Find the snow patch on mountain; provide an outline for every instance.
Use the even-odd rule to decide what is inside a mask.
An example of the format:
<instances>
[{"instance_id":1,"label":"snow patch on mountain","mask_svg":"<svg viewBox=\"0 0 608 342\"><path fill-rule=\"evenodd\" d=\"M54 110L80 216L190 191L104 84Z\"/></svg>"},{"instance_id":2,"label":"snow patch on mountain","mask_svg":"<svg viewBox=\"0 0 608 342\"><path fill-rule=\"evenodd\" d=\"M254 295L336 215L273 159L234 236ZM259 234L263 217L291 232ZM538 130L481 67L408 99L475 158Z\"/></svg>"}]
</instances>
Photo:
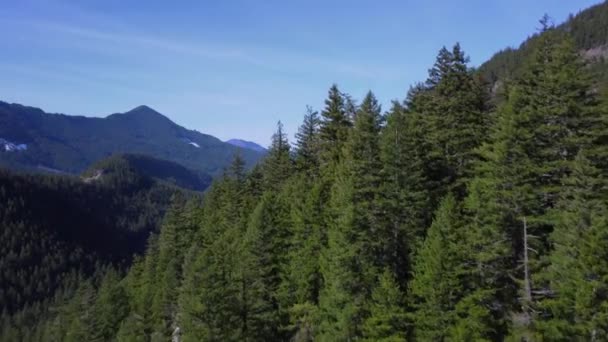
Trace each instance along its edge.
<instances>
[{"instance_id":1,"label":"snow patch on mountain","mask_svg":"<svg viewBox=\"0 0 608 342\"><path fill-rule=\"evenodd\" d=\"M180 139L187 144L191 145L197 148L200 148L200 145L197 143L193 141L188 138L185 137Z\"/></svg>"},{"instance_id":2,"label":"snow patch on mountain","mask_svg":"<svg viewBox=\"0 0 608 342\"><path fill-rule=\"evenodd\" d=\"M0 149L2 149L7 152L23 151L27 150L27 144L21 144L12 142L2 138L0 138Z\"/></svg>"}]
</instances>

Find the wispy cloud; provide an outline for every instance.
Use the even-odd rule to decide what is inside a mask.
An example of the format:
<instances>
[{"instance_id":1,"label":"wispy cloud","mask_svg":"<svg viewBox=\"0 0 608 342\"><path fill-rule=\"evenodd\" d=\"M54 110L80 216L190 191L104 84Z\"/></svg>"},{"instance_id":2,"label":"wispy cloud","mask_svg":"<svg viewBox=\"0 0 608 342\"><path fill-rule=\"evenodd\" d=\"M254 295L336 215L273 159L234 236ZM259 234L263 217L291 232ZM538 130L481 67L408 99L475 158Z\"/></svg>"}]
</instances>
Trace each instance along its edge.
<instances>
[{"instance_id":1,"label":"wispy cloud","mask_svg":"<svg viewBox=\"0 0 608 342\"><path fill-rule=\"evenodd\" d=\"M106 54L113 50L116 54L136 49L147 49L155 51L211 60L216 61L263 68L280 72L293 73L305 73L311 71L319 71L357 78L373 78L380 79L395 78L399 73L399 67L362 64L350 61L345 58L334 59L299 51L285 50L279 48L256 45L226 44L213 43L206 41L188 41L180 37L172 37L148 34L140 32L124 23L68 5L63 4L65 12L72 12L79 22L58 21L46 18L38 18L26 20L16 19L14 15L0 12L0 22L15 27L27 27L35 30L42 35L62 36L65 40L80 39L82 44L88 45L92 48L98 49L100 44L111 47L123 49L105 49Z\"/></svg>"},{"instance_id":2,"label":"wispy cloud","mask_svg":"<svg viewBox=\"0 0 608 342\"><path fill-rule=\"evenodd\" d=\"M132 32L107 31L79 26L69 25L62 23L43 21L30 22L31 26L43 31L50 31L97 41L102 41L113 44L131 47L144 47L182 54L218 59L233 58L241 59L245 58L243 52L237 49L224 47L190 43L177 41L172 39L167 39L141 34L136 34Z\"/></svg>"}]
</instances>

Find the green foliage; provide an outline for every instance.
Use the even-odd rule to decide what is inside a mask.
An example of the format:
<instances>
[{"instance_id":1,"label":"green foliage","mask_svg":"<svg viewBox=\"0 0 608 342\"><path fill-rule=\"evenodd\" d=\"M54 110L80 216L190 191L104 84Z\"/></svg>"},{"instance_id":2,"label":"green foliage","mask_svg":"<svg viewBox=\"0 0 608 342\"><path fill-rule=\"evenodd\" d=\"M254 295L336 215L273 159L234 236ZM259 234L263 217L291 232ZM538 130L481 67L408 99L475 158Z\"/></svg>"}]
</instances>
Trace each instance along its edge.
<instances>
[{"instance_id":1,"label":"green foliage","mask_svg":"<svg viewBox=\"0 0 608 342\"><path fill-rule=\"evenodd\" d=\"M432 215L430 196L432 186L428 176L428 158L430 147L426 139L421 114L409 111L396 101L387 115L387 123L381 134L380 146L381 150L382 172L381 195L379 199L379 206L384 209L387 228L392 234L391 241L392 257L393 271L402 285L408 279L411 268L411 260L424 235L426 229L430 223Z\"/></svg>"},{"instance_id":2,"label":"green foliage","mask_svg":"<svg viewBox=\"0 0 608 342\"><path fill-rule=\"evenodd\" d=\"M342 153L342 148L347 141L349 128L352 124L351 119L346 111L345 104L345 100L343 95L339 90L335 83L329 90L328 97L325 101L325 107L321 114L322 118L320 127L319 138L321 146L321 157L324 165L333 166L339 161Z\"/></svg>"},{"instance_id":3,"label":"green foliage","mask_svg":"<svg viewBox=\"0 0 608 342\"><path fill-rule=\"evenodd\" d=\"M410 285L411 296L410 300L415 310L413 317L414 323L414 335L416 340L440 341L449 338L449 330L455 320L455 307L461 295L463 289L459 278L462 272L465 251L459 248L459 243L462 239L461 223L456 202L452 195L448 195L442 202L429 229L425 240L416 259L413 271L413 278Z\"/></svg>"},{"instance_id":4,"label":"green foliage","mask_svg":"<svg viewBox=\"0 0 608 342\"><path fill-rule=\"evenodd\" d=\"M319 154L320 150L319 131L320 124L321 122L317 112L310 107L308 107L302 124L296 134L296 155L295 159L296 165L299 171L308 172L308 173L316 171L319 166Z\"/></svg>"},{"instance_id":5,"label":"green foliage","mask_svg":"<svg viewBox=\"0 0 608 342\"><path fill-rule=\"evenodd\" d=\"M606 275L605 262L603 256L606 243L606 217L604 181L599 175L599 170L593 167L589 160L580 153L574 163L572 173L565 183L565 188L557 208L559 220L551 236L554 249L549 257L550 263L546 275L548 286L553 295L543 302L543 306L548 313L539 325L545 336L554 340L568 340L575 337L581 340L600 340L606 337L606 318L603 312L608 299L602 294L606 291L605 280Z\"/></svg>"},{"instance_id":6,"label":"green foliage","mask_svg":"<svg viewBox=\"0 0 608 342\"><path fill-rule=\"evenodd\" d=\"M120 277L114 270L110 269L106 274L97 292L97 297L93 307L93 315L94 319L92 328L89 330L93 332L91 339L94 341L104 341L111 340L116 334L120 326L120 324L127 315L129 311L129 304L127 295L123 285L119 283Z\"/></svg>"},{"instance_id":7,"label":"green foliage","mask_svg":"<svg viewBox=\"0 0 608 342\"><path fill-rule=\"evenodd\" d=\"M167 186L133 172L126 174L112 174L112 180L88 183L74 177L31 175L18 175L5 171L0 171L0 200L4 205L0 207L0 233L3 243L0 249L0 307L13 312L28 304L51 297L57 289L73 280L76 274L92 275L99 266L104 264L125 265L131 258L133 253L143 253L148 234L157 228L173 194L182 190Z\"/></svg>"},{"instance_id":8,"label":"green foliage","mask_svg":"<svg viewBox=\"0 0 608 342\"><path fill-rule=\"evenodd\" d=\"M363 335L365 340L390 342L405 341L405 330L406 314L403 306L404 302L402 294L400 289L394 278L392 271L386 269L381 275L371 297L370 304L370 316L365 320L363 328Z\"/></svg>"},{"instance_id":9,"label":"green foliage","mask_svg":"<svg viewBox=\"0 0 608 342\"><path fill-rule=\"evenodd\" d=\"M123 182L132 183L143 182L149 178L169 186L175 186L195 191L203 191L211 184L211 178L209 175L187 169L179 164L165 160L157 159L143 155L127 154L117 154L95 163L84 172L82 176L86 181L91 182L95 181L117 185Z\"/></svg>"},{"instance_id":10,"label":"green foliage","mask_svg":"<svg viewBox=\"0 0 608 342\"><path fill-rule=\"evenodd\" d=\"M483 142L485 131L489 124L486 112L486 99L483 88L467 66L468 60L458 43L449 51L445 47L440 50L433 68L429 70L429 76L423 88L411 94L410 104L411 110L422 115L424 122L426 144L431 147L429 151L430 157L428 161L431 180L437 184L435 199L442 197L447 191L452 190L461 198L465 192L465 184L470 178L476 157L473 151Z\"/></svg>"},{"instance_id":11,"label":"green foliage","mask_svg":"<svg viewBox=\"0 0 608 342\"><path fill-rule=\"evenodd\" d=\"M270 189L277 190L286 179L290 176L293 169L293 163L290 152L291 147L288 141L287 136L283 130L283 124L279 121L277 125L277 130L272 137L272 142L266 157L262 162L261 166L264 177L264 184L265 188Z\"/></svg>"}]
</instances>

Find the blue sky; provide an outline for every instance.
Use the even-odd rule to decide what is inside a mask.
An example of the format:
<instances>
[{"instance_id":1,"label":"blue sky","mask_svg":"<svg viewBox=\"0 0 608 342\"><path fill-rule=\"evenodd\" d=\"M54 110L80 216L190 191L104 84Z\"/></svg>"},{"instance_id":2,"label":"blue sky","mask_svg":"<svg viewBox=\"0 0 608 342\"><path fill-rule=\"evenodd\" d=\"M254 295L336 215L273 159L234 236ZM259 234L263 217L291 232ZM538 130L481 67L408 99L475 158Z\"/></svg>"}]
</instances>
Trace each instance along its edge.
<instances>
[{"instance_id":1,"label":"blue sky","mask_svg":"<svg viewBox=\"0 0 608 342\"><path fill-rule=\"evenodd\" d=\"M321 110L329 86L335 82L342 90L360 99L370 88L387 108L391 99L402 99L412 83L424 80L439 48L459 42L470 57L472 65L478 65L504 47L518 45L539 26L538 19L546 12L558 23L566 19L568 15L595 4L600 0L486 0L438 1L280 0L135 1L113 0L2 0L0 7L0 100L40 107L47 111L78 115L99 116L126 111L140 104L149 105L185 127L214 135L223 140L237 137L267 145L278 120L282 120L291 136L300 123L307 104Z\"/></svg>"}]
</instances>

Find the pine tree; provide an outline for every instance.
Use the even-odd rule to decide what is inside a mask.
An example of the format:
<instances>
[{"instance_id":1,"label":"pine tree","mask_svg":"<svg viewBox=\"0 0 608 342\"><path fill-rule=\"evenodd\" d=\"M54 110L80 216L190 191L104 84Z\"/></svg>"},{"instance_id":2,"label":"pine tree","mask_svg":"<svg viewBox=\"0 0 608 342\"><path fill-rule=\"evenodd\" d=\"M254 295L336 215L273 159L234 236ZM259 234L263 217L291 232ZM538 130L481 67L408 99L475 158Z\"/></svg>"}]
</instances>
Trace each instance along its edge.
<instances>
[{"instance_id":1,"label":"pine tree","mask_svg":"<svg viewBox=\"0 0 608 342\"><path fill-rule=\"evenodd\" d=\"M379 137L381 121L380 106L370 91L366 96L356 115L354 127L344 150L345 154L337 170L337 176L332 195L333 224L328 235L328 245L323 257L325 261L324 278L329 287L322 293L321 304L322 314L328 316L321 328L322 338L342 340L359 336L362 322L366 315L364 301L369 297L378 272L378 267L384 266L390 263L389 258L392 254L386 251L385 246L377 241L387 242L386 236L390 235L383 214L378 205L379 201L381 180L380 176L381 168Z\"/></svg>"},{"instance_id":2,"label":"pine tree","mask_svg":"<svg viewBox=\"0 0 608 342\"><path fill-rule=\"evenodd\" d=\"M54 336L59 340L74 342L86 340L90 340L94 331L93 326L95 317L94 314L95 290L93 285L90 281L86 280L81 283L73 297L63 312L58 315L53 323L58 329L58 335Z\"/></svg>"},{"instance_id":3,"label":"pine tree","mask_svg":"<svg viewBox=\"0 0 608 342\"><path fill-rule=\"evenodd\" d=\"M363 335L365 340L372 341L377 341L394 342L406 340L405 327L406 317L403 298L401 291L393 276L393 272L389 269L385 269L379 278L370 300L370 315L365 321L363 328Z\"/></svg>"},{"instance_id":4,"label":"pine tree","mask_svg":"<svg viewBox=\"0 0 608 342\"><path fill-rule=\"evenodd\" d=\"M359 279L369 272L368 264L364 265L365 259L358 263L356 249L361 246L351 244L353 235L351 231L354 213L352 201L352 184L343 164L339 164L336 177L331 190L328 213L327 244L321 253L320 268L323 279L323 285L319 297L318 329L315 337L322 341L344 341L355 338L358 332L355 321L363 303L363 298L355 298L352 290L362 283Z\"/></svg>"},{"instance_id":5,"label":"pine tree","mask_svg":"<svg viewBox=\"0 0 608 342\"><path fill-rule=\"evenodd\" d=\"M321 156L324 167L331 165L335 165L340 159L342 152L342 148L348 137L348 133L351 123L346 112L344 98L338 89L337 85L333 84L329 90L328 97L325 101L325 109L321 112L322 118L320 129Z\"/></svg>"},{"instance_id":6,"label":"pine tree","mask_svg":"<svg viewBox=\"0 0 608 342\"><path fill-rule=\"evenodd\" d=\"M307 106L303 122L296 134L296 153L295 162L299 171L309 173L313 173L319 168L319 133L320 119L318 116L318 112L314 111L310 106Z\"/></svg>"},{"instance_id":7,"label":"pine tree","mask_svg":"<svg viewBox=\"0 0 608 342\"><path fill-rule=\"evenodd\" d=\"M575 303L576 315L583 324L582 334L583 338L592 341L600 341L608 338L608 295L608 261L608 213L604 207L603 211L597 214L582 241L583 243L581 250L580 258L582 278L585 280L578 290Z\"/></svg>"},{"instance_id":8,"label":"pine tree","mask_svg":"<svg viewBox=\"0 0 608 342\"><path fill-rule=\"evenodd\" d=\"M468 59L457 43L450 52L445 47L440 50L434 66L429 72L429 76L425 85L420 87L410 99L412 110L421 113L425 121L423 127L428 130L427 134L428 144L433 147L429 157L429 168L431 179L437 183L435 199L442 197L449 190L454 190L461 199L465 193L465 184L471 177L473 165L476 159L474 151L484 140L485 129L488 125L486 110L486 97L482 87L474 77L472 71L467 67Z\"/></svg>"},{"instance_id":9,"label":"pine tree","mask_svg":"<svg viewBox=\"0 0 608 342\"><path fill-rule=\"evenodd\" d=\"M235 154L232 162L229 169L229 176L233 179L238 183L242 183L245 179L246 174L245 169L245 162L239 150Z\"/></svg>"},{"instance_id":10,"label":"pine tree","mask_svg":"<svg viewBox=\"0 0 608 342\"><path fill-rule=\"evenodd\" d=\"M264 184L266 189L278 189L283 182L290 176L293 168L293 162L291 158L290 150L291 148L286 134L283 130L283 124L279 121L277 125L277 130L273 135L271 145L265 158L262 167L264 178Z\"/></svg>"},{"instance_id":11,"label":"pine tree","mask_svg":"<svg viewBox=\"0 0 608 342\"><path fill-rule=\"evenodd\" d=\"M105 341L113 339L116 335L120 327L121 323L127 316L129 312L129 307L128 298L125 290L120 282L120 278L117 272L110 268L105 275L98 291L96 300L93 307L94 317L90 332L92 341Z\"/></svg>"},{"instance_id":12,"label":"pine tree","mask_svg":"<svg viewBox=\"0 0 608 342\"><path fill-rule=\"evenodd\" d=\"M285 324L280 305L279 290L285 267L285 257L287 253L287 231L281 216L285 210L276 196L266 192L252 213L242 248L240 272L242 312L244 313L243 322L243 333L247 338L255 341L274 340L279 339L282 333L279 329Z\"/></svg>"},{"instance_id":13,"label":"pine tree","mask_svg":"<svg viewBox=\"0 0 608 342\"><path fill-rule=\"evenodd\" d=\"M326 241L324 213L324 204L326 200L322 182L318 181L312 183L302 178L298 185L301 190L297 195L305 197L291 204L291 219L292 225L288 267L289 269L290 293L297 303L309 302L314 304L318 304L318 297L322 281L319 266L320 252Z\"/></svg>"},{"instance_id":14,"label":"pine tree","mask_svg":"<svg viewBox=\"0 0 608 342\"><path fill-rule=\"evenodd\" d=\"M176 196L165 217L158 240L158 259L155 271L155 279L151 305L154 324L154 334L161 338L169 338L177 325L177 320L176 322L178 290L181 284L182 275L182 267L185 255L193 237L196 228L193 221L194 211L197 209L193 202L186 203L184 198ZM234 158L238 162L239 158Z\"/></svg>"},{"instance_id":15,"label":"pine tree","mask_svg":"<svg viewBox=\"0 0 608 342\"><path fill-rule=\"evenodd\" d=\"M582 340L599 340L606 336L606 317L594 320L602 316L601 306L607 306L607 299L595 294L607 288L601 279L608 274L602 267L606 264L601 257L606 253L601 250L602 246L606 246L605 238L606 222L606 209L603 202L605 185L600 177L600 173L583 154L579 153L572 167L573 171L564 184L565 189L557 208L557 224L550 237L555 248L550 256L550 264L545 275L549 283L549 290L553 295L541 303L548 313L540 324L544 336L553 340L566 340L576 337Z\"/></svg>"},{"instance_id":16,"label":"pine tree","mask_svg":"<svg viewBox=\"0 0 608 342\"><path fill-rule=\"evenodd\" d=\"M590 155L597 153L595 147L600 137L605 135L605 117L600 114L597 101L591 89L590 78L570 39L550 30L541 37L540 45L524 75L517 84L523 95L516 104L518 112L526 112L531 118L532 124L536 126L534 133L535 148L530 150L531 156L539 165L535 171L539 176L536 182L538 186L543 188L543 206L548 207L553 206L558 196L558 188L561 181L568 173L568 163L573 160L579 149L584 148Z\"/></svg>"},{"instance_id":17,"label":"pine tree","mask_svg":"<svg viewBox=\"0 0 608 342\"><path fill-rule=\"evenodd\" d=\"M512 251L504 226L505 221L500 200L502 193L495 174L482 168L478 170L479 176L473 180L469 186L469 193L464 203L466 226L461 247L465 252L461 280L465 286L463 296L456 305L457 320L451 332L451 336L455 340L491 341L504 336L506 329L506 315L507 309L505 299L514 296L513 284L507 272L511 266Z\"/></svg>"},{"instance_id":18,"label":"pine tree","mask_svg":"<svg viewBox=\"0 0 608 342\"><path fill-rule=\"evenodd\" d=\"M513 200L521 210L519 216L527 219L524 226L534 238L528 240L528 235L524 234L520 244L515 246L516 254L524 263L531 274L520 274L519 278L524 279L522 286L525 301L530 302L523 306L522 316L527 317L524 334L530 336L538 333L537 329L539 317L532 313L544 298L547 291L543 273L544 266L540 256L548 254L549 236L556 223L556 218L552 209L556 206L562 190L562 183L571 171L572 161L581 148L585 148L596 163L601 164L596 156L601 154L601 137L605 135L605 118L600 113L585 70L569 39L561 36L550 28L541 36L539 45L522 77L512 88L512 93L509 97L510 108L520 117L526 118L528 134L520 145L530 162L524 171L528 175L526 195ZM523 242L530 242L534 251L527 259ZM518 241L515 234L510 236L514 241Z\"/></svg>"},{"instance_id":19,"label":"pine tree","mask_svg":"<svg viewBox=\"0 0 608 342\"><path fill-rule=\"evenodd\" d=\"M207 340L211 341L238 340L243 339L240 297L241 285L238 280L240 247L238 243L244 232L246 220L243 213L246 212L244 190L245 179L239 180L238 173L225 177L214 184L207 194L205 203L198 216L200 221L195 224L199 227L184 259L182 284L178 298L177 318L184 341L192 341Z\"/></svg>"},{"instance_id":20,"label":"pine tree","mask_svg":"<svg viewBox=\"0 0 608 342\"><path fill-rule=\"evenodd\" d=\"M367 259L371 264L377 266L389 266L394 269L393 248L387 245L394 237L391 230L387 229L383 210L380 206L380 191L382 183L381 173L382 165L380 157L380 133L382 121L381 108L372 92L368 92L357 112L353 129L345 148L346 154L345 161L349 179L353 188L352 193L352 199L354 212L351 230L357 244L361 244L360 253L370 253L358 256Z\"/></svg>"},{"instance_id":21,"label":"pine tree","mask_svg":"<svg viewBox=\"0 0 608 342\"><path fill-rule=\"evenodd\" d=\"M414 335L416 340L431 341L440 341L446 339L450 333L450 329L456 320L455 313L455 308L464 290L459 278L462 272L465 251L461 251L459 244L462 239L459 212L455 199L452 195L448 195L442 202L436 213L433 223L429 229L425 240L416 259L413 272L413 278L410 284L410 299L415 310L413 318L414 324Z\"/></svg>"},{"instance_id":22,"label":"pine tree","mask_svg":"<svg viewBox=\"0 0 608 342\"><path fill-rule=\"evenodd\" d=\"M425 171L426 159L430 148L426 143L420 115L415 112L409 111L398 102L394 102L392 107L388 114L386 127L382 131L381 140L382 178L380 206L386 211L387 224L392 231L391 245L392 251L386 250L392 255L393 263L393 271L397 276L398 282L404 285L409 278L411 270L411 259L424 237L424 233L430 222L432 214L429 189L429 180Z\"/></svg>"},{"instance_id":23,"label":"pine tree","mask_svg":"<svg viewBox=\"0 0 608 342\"><path fill-rule=\"evenodd\" d=\"M239 300L240 285L236 280L238 250L234 240L236 236L234 228L215 238L213 242L193 247L186 259L186 263L184 267L184 280L179 298L179 319L184 341L232 341L241 339L241 318Z\"/></svg>"}]
</instances>

